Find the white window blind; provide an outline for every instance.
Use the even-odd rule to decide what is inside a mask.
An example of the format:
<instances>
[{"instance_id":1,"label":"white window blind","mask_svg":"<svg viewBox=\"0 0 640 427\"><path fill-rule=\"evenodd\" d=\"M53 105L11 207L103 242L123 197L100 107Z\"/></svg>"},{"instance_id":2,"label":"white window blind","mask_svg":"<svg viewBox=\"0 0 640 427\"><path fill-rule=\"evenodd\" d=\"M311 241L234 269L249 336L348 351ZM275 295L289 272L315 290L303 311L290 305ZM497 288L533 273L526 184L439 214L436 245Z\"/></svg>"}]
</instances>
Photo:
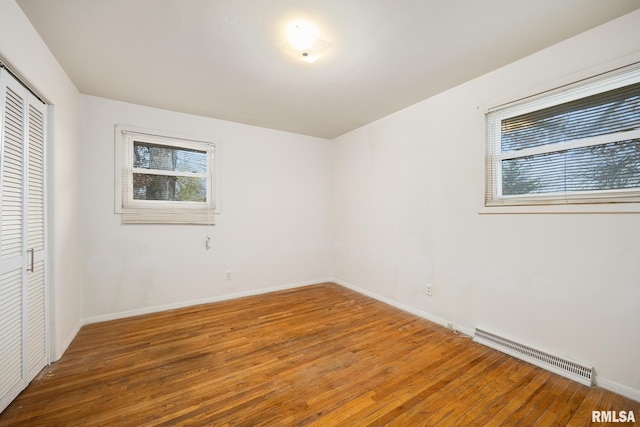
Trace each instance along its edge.
<instances>
[{"instance_id":1,"label":"white window blind","mask_svg":"<svg viewBox=\"0 0 640 427\"><path fill-rule=\"evenodd\" d=\"M214 185L215 143L133 131L120 128L116 132L117 158L121 159L116 166L117 183L116 188L116 212L122 213L122 222L128 224L194 224L213 225L215 221L215 189Z\"/></svg>"},{"instance_id":2,"label":"white window blind","mask_svg":"<svg viewBox=\"0 0 640 427\"><path fill-rule=\"evenodd\" d=\"M621 72L591 80L536 97L514 105L492 110L488 115L488 143L486 206L507 205L636 202L640 201L640 70L636 67Z\"/></svg>"}]
</instances>

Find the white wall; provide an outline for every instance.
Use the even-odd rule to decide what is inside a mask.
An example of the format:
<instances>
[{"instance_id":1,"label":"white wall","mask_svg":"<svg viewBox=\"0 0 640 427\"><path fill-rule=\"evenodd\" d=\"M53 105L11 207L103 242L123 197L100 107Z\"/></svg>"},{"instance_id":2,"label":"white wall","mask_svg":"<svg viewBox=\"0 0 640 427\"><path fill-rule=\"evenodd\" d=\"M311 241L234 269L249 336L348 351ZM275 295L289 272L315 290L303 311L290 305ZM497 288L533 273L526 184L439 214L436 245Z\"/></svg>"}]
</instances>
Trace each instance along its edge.
<instances>
[{"instance_id":1,"label":"white wall","mask_svg":"<svg viewBox=\"0 0 640 427\"><path fill-rule=\"evenodd\" d=\"M595 365L600 382L640 399L640 262L640 218L638 214L482 215L484 148L484 109L640 58L640 12L633 13L336 139L333 148L324 140L137 106L80 95L13 0L0 0L0 53L55 106L49 138L49 245L53 322L52 358L59 358L79 328L81 316L94 319L325 279L331 274L340 281L469 328L483 327L528 344ZM117 123L218 137L222 144L223 211L213 232L213 250L203 250L204 229L196 226L123 226L113 210L113 126ZM422 290L426 281L434 283L434 296L428 299ZM224 270L234 270L234 280L224 281ZM83 108L80 127L79 97Z\"/></svg>"},{"instance_id":2,"label":"white wall","mask_svg":"<svg viewBox=\"0 0 640 427\"><path fill-rule=\"evenodd\" d=\"M479 214L483 206L485 138L485 109L640 59L640 10L443 93L334 140L334 239L333 276L341 282L469 329L480 327L532 346L594 365L599 383L640 400L640 214ZM428 298L423 290L426 282L434 283L433 296Z\"/></svg>"},{"instance_id":3,"label":"white wall","mask_svg":"<svg viewBox=\"0 0 640 427\"><path fill-rule=\"evenodd\" d=\"M0 0L0 55L54 106L49 119L50 124L47 144L48 156L48 186L48 273L52 332L51 341L51 356L53 360L58 359L75 336L80 326L82 289L79 260L80 256L79 176L77 166L79 162L79 109L79 93L18 6L13 0Z\"/></svg>"},{"instance_id":4,"label":"white wall","mask_svg":"<svg viewBox=\"0 0 640 427\"><path fill-rule=\"evenodd\" d=\"M83 267L84 298L83 313L88 322L188 304L199 301L207 301L297 284L305 284L327 280L331 275L331 141L218 120L172 112L82 95L82 209L83 253L80 263ZM212 232L213 249L205 250L206 226L186 225L122 225L120 215L114 213L114 127L117 123L169 132L219 139L221 166L222 211ZM227 269L233 271L232 280L224 280Z\"/></svg>"}]
</instances>

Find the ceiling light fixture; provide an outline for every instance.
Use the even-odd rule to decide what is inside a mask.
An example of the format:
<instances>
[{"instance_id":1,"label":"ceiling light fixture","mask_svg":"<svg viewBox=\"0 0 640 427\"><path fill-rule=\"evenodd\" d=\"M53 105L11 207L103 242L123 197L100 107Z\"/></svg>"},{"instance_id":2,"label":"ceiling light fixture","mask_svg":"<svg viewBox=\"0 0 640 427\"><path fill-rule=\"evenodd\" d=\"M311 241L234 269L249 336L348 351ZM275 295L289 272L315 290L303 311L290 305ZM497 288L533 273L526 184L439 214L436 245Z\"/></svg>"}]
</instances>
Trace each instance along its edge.
<instances>
[{"instance_id":1,"label":"ceiling light fixture","mask_svg":"<svg viewBox=\"0 0 640 427\"><path fill-rule=\"evenodd\" d=\"M288 42L283 46L281 50L286 53L308 63L313 63L332 46L332 43L319 38L316 27L305 21L295 21L290 24L287 30Z\"/></svg>"}]
</instances>

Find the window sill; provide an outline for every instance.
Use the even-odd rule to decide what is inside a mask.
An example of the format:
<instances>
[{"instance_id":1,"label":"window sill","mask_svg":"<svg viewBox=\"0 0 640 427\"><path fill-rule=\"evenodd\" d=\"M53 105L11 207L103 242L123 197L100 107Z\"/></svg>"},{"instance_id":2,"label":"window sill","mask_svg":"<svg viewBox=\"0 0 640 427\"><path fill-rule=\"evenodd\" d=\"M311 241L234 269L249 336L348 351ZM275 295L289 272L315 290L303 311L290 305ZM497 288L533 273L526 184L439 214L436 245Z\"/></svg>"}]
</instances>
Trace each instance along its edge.
<instances>
[{"instance_id":1,"label":"window sill","mask_svg":"<svg viewBox=\"0 0 640 427\"><path fill-rule=\"evenodd\" d=\"M480 215L489 214L636 214L640 213L640 203L605 203L599 204L569 204L547 205L505 206L499 206L483 207L479 212Z\"/></svg>"}]
</instances>

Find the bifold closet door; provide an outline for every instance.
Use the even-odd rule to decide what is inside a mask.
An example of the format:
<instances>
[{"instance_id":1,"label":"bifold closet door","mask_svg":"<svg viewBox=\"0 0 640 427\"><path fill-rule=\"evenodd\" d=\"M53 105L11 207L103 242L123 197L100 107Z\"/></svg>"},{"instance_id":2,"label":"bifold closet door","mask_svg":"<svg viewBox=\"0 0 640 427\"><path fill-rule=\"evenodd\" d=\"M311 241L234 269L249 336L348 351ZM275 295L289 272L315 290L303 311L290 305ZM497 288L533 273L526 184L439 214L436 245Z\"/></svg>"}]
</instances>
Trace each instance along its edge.
<instances>
[{"instance_id":1,"label":"bifold closet door","mask_svg":"<svg viewBox=\"0 0 640 427\"><path fill-rule=\"evenodd\" d=\"M45 262L44 151L45 123L45 105L34 96L4 69L0 67L0 147L1 151L0 174L0 411L4 409L47 363Z\"/></svg>"}]
</instances>

